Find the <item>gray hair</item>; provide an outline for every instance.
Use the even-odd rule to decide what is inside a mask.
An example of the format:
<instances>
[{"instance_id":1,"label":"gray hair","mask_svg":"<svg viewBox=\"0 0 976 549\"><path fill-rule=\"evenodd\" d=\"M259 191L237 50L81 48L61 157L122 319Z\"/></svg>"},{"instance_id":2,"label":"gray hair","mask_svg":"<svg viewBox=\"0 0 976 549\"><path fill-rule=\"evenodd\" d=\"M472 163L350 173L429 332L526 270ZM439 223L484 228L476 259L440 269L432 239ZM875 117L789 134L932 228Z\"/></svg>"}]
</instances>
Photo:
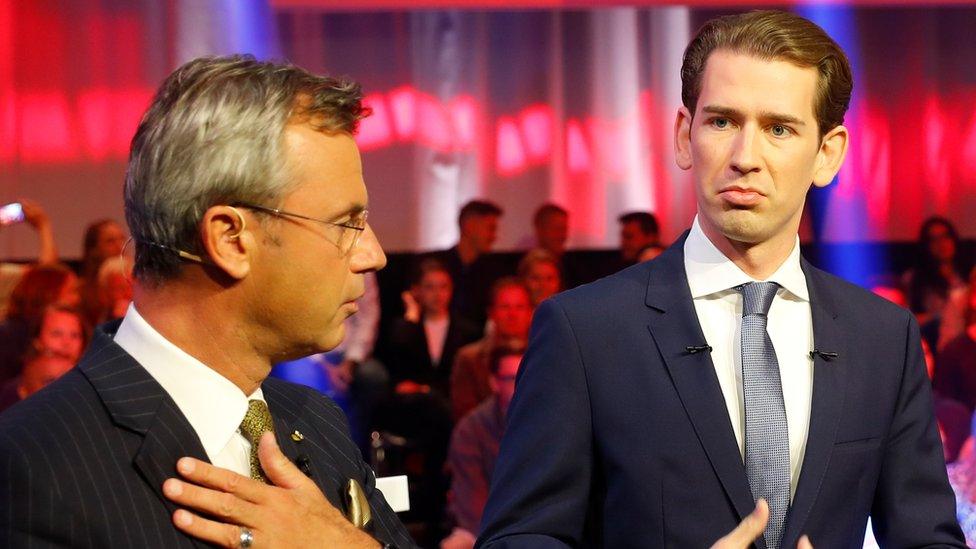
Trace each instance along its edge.
<instances>
[{"instance_id":1,"label":"gray hair","mask_svg":"<svg viewBox=\"0 0 976 549\"><path fill-rule=\"evenodd\" d=\"M286 125L297 119L327 133L355 133L359 121L370 113L362 104L361 85L348 80L317 76L293 65L258 61L248 54L223 57L208 57L191 60L172 73L160 87L133 138L124 189L125 214L136 248L134 275L145 282L159 282L177 275L182 265L178 250L201 255L203 251L197 228L206 210L215 205L242 202L277 205L292 190L293 182L287 177L281 140Z\"/></svg>"}]
</instances>

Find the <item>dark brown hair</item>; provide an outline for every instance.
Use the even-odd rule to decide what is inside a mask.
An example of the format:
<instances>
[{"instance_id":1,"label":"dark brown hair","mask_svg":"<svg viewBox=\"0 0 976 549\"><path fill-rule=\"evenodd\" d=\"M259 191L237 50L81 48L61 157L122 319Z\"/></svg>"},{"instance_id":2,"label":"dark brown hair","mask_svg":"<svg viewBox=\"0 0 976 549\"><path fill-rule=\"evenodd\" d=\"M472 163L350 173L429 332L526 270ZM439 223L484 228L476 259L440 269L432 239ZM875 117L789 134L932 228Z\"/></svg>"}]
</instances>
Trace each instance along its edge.
<instances>
[{"instance_id":1,"label":"dark brown hair","mask_svg":"<svg viewBox=\"0 0 976 549\"><path fill-rule=\"evenodd\" d=\"M694 115L701 88L702 77L708 57L716 50L722 49L753 56L765 60L785 60L798 66L816 68L819 74L814 109L821 137L842 123L849 104L853 85L852 73L848 59L838 44L821 28L809 20L791 13L771 10L751 12L715 18L704 24L685 50L681 71L683 105Z\"/></svg>"}]
</instances>

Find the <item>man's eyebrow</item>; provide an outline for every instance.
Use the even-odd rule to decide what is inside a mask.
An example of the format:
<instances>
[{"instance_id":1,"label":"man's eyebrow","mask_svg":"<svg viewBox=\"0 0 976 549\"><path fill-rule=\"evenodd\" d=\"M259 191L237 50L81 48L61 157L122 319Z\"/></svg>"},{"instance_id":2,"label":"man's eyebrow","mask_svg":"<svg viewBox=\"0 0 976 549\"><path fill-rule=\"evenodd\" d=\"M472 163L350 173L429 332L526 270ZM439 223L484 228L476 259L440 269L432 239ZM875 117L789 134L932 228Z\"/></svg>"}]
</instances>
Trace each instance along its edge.
<instances>
[{"instance_id":1,"label":"man's eyebrow","mask_svg":"<svg viewBox=\"0 0 976 549\"><path fill-rule=\"evenodd\" d=\"M339 219L347 217L354 217L361 214L367 210L367 205L360 203L355 203L350 206L340 213L334 216L333 215L333 219Z\"/></svg>"},{"instance_id":2,"label":"man's eyebrow","mask_svg":"<svg viewBox=\"0 0 976 549\"><path fill-rule=\"evenodd\" d=\"M807 124L796 116L768 111L762 111L759 115L760 119L766 122L804 126ZM744 117L742 112L732 108L725 107L714 105L707 105L702 108L703 112L725 116L731 118L740 119Z\"/></svg>"},{"instance_id":3,"label":"man's eyebrow","mask_svg":"<svg viewBox=\"0 0 976 549\"><path fill-rule=\"evenodd\" d=\"M730 117L728 118L742 118L743 116L741 112L735 109L731 108L714 105L707 105L702 108L702 112Z\"/></svg>"}]
</instances>

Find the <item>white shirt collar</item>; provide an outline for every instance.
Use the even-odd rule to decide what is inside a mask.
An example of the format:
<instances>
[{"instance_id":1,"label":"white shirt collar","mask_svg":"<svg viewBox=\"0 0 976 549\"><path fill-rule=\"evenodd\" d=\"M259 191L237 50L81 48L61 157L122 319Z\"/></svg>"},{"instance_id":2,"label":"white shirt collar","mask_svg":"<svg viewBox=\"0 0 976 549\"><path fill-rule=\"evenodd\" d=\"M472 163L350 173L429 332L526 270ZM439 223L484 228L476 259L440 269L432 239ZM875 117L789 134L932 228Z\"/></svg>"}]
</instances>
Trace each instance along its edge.
<instances>
[{"instance_id":1,"label":"white shirt collar","mask_svg":"<svg viewBox=\"0 0 976 549\"><path fill-rule=\"evenodd\" d=\"M721 252L705 235L696 216L684 246L684 263L692 298L695 299L727 290L739 285L757 281L744 272ZM766 281L775 282L796 298L805 301L809 301L809 295L805 277L800 264L800 251L798 236L790 254L784 262Z\"/></svg>"},{"instance_id":2,"label":"white shirt collar","mask_svg":"<svg viewBox=\"0 0 976 549\"><path fill-rule=\"evenodd\" d=\"M246 413L249 399L265 400L260 386L252 395L247 396L232 382L170 342L157 331L130 305L124 318L113 340L140 363L173 399L198 436L211 462L230 441L235 434Z\"/></svg>"}]
</instances>

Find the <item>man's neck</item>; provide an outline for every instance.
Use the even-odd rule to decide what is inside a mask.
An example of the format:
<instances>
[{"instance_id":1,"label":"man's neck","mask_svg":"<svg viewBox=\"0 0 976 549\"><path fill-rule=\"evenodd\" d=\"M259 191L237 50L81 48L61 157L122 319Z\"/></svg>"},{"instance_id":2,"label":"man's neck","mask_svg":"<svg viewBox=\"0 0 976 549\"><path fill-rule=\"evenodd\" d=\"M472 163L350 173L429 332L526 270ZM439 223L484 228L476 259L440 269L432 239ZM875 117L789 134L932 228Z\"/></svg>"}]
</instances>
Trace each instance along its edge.
<instances>
[{"instance_id":1,"label":"man's neck","mask_svg":"<svg viewBox=\"0 0 976 549\"><path fill-rule=\"evenodd\" d=\"M237 322L220 320L234 318L228 311L229 305L217 294L189 290L178 286L165 284L159 287L150 289L142 288L137 282L134 294L134 305L142 318L166 339L239 387L246 396L252 394L270 373L271 365L270 357L261 355Z\"/></svg>"},{"instance_id":2,"label":"man's neck","mask_svg":"<svg viewBox=\"0 0 976 549\"><path fill-rule=\"evenodd\" d=\"M474 245L462 238L458 243L457 247L459 256L463 265L469 265L475 262L481 254Z\"/></svg>"},{"instance_id":3,"label":"man's neck","mask_svg":"<svg viewBox=\"0 0 976 549\"><path fill-rule=\"evenodd\" d=\"M766 280L784 263L791 253L796 242L796 232L787 232L765 241L757 243L749 243L736 241L729 238L716 229L710 226L708 222L699 217L699 223L706 237L720 252L737 266L745 273L756 280Z\"/></svg>"}]
</instances>

